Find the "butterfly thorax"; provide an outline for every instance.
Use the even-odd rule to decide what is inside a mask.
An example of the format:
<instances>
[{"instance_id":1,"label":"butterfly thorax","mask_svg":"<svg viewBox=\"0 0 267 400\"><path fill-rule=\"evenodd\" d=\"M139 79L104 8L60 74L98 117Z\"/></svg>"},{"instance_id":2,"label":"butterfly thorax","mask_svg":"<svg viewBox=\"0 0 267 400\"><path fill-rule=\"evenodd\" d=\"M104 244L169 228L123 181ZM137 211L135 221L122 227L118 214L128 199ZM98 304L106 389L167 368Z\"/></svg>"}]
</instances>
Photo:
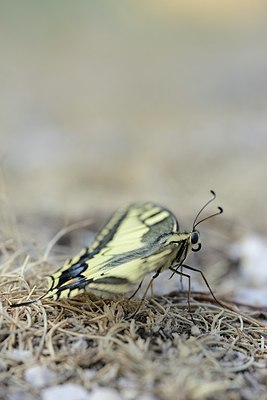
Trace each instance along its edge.
<instances>
[{"instance_id":1,"label":"butterfly thorax","mask_svg":"<svg viewBox=\"0 0 267 400\"><path fill-rule=\"evenodd\" d=\"M168 261L165 257L165 266L164 264L163 269L169 268L175 264L182 265L186 259L191 249L193 244L199 243L199 233L195 231L190 232L171 232L163 235L163 237L159 238L159 243L158 245L162 252L163 248L168 249L170 256L168 257Z\"/></svg>"}]
</instances>

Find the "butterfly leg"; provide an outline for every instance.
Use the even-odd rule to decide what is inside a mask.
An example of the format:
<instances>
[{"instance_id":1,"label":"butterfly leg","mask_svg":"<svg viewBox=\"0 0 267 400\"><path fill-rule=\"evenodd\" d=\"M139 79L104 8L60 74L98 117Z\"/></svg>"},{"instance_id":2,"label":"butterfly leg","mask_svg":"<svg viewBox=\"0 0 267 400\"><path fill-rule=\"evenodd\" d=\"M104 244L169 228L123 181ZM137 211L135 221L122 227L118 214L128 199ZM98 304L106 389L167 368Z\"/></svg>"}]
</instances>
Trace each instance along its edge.
<instances>
[{"instance_id":1,"label":"butterfly leg","mask_svg":"<svg viewBox=\"0 0 267 400\"><path fill-rule=\"evenodd\" d=\"M148 285L142 298L142 300L143 302L146 297L147 293L150 287L151 288L152 286L154 281L159 275L161 271L161 269L159 269L152 277Z\"/></svg>"},{"instance_id":2,"label":"butterfly leg","mask_svg":"<svg viewBox=\"0 0 267 400\"><path fill-rule=\"evenodd\" d=\"M144 303L144 301L146 297L148 291L151 286L152 286L154 279L156 279L159 275L161 271L161 269L159 269L152 277L143 295L139 305L133 314L132 314L126 319L130 319L134 317L138 312ZM140 288L143 281L143 279L140 285L139 283ZM139 291L139 286L138 289Z\"/></svg>"},{"instance_id":3,"label":"butterfly leg","mask_svg":"<svg viewBox=\"0 0 267 400\"><path fill-rule=\"evenodd\" d=\"M205 276L202 271L196 268L183 264L182 267L183 267L189 270L200 273L202 277L202 278L210 292L210 293L217 304L221 306L223 308L225 308L225 306L217 299L212 290Z\"/></svg>"},{"instance_id":4,"label":"butterfly leg","mask_svg":"<svg viewBox=\"0 0 267 400\"><path fill-rule=\"evenodd\" d=\"M189 274L185 274L184 272L179 271L173 267L169 267L170 270L175 274L177 274L181 276L182 277L186 277L188 280L188 294L187 298L188 306L188 310L192 318L193 322L194 322L192 315L191 308L190 298L191 296L191 276Z\"/></svg>"},{"instance_id":5,"label":"butterfly leg","mask_svg":"<svg viewBox=\"0 0 267 400\"><path fill-rule=\"evenodd\" d=\"M141 287L143 282L143 279L142 279L137 288L134 292L128 299L129 300L131 300L137 293Z\"/></svg>"}]
</instances>

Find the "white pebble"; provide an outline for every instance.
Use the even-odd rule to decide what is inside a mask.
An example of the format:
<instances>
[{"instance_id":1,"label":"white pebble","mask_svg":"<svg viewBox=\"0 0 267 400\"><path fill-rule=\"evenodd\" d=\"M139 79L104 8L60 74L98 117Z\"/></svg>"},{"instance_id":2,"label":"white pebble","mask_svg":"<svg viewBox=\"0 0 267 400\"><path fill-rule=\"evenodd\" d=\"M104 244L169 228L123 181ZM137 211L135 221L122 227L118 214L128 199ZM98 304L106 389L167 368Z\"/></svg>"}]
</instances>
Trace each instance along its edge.
<instances>
[{"instance_id":1,"label":"white pebble","mask_svg":"<svg viewBox=\"0 0 267 400\"><path fill-rule=\"evenodd\" d=\"M69 383L65 384L51 387L48 388L43 390L41 396L42 400L57 400L61 399L68 400L87 400L91 399L87 391L81 386L77 384Z\"/></svg>"},{"instance_id":2,"label":"white pebble","mask_svg":"<svg viewBox=\"0 0 267 400\"><path fill-rule=\"evenodd\" d=\"M191 328L191 335L194 336L198 336L202 333L201 332L198 326L197 325L193 325Z\"/></svg>"},{"instance_id":3,"label":"white pebble","mask_svg":"<svg viewBox=\"0 0 267 400\"><path fill-rule=\"evenodd\" d=\"M35 387L41 388L46 386L52 382L56 377L56 374L50 370L45 366L37 365L35 365L25 370L24 376L26 381L30 384Z\"/></svg>"},{"instance_id":4,"label":"white pebble","mask_svg":"<svg viewBox=\"0 0 267 400\"><path fill-rule=\"evenodd\" d=\"M142 394L144 395L140 395L138 398L138 400L157 400L157 398L151 394Z\"/></svg>"},{"instance_id":5,"label":"white pebble","mask_svg":"<svg viewBox=\"0 0 267 400\"><path fill-rule=\"evenodd\" d=\"M88 398L88 400L122 400L124 399L120 394L119 392L113 389L108 388L104 388L98 387L93 390Z\"/></svg>"},{"instance_id":6,"label":"white pebble","mask_svg":"<svg viewBox=\"0 0 267 400\"><path fill-rule=\"evenodd\" d=\"M257 286L255 287L266 286L267 280L267 269L266 265L267 253L267 240L264 238L255 234L251 234L244 237L238 242L232 245L229 252L233 259L238 258L241 260L241 273L244 280L251 286Z\"/></svg>"},{"instance_id":7,"label":"white pebble","mask_svg":"<svg viewBox=\"0 0 267 400\"><path fill-rule=\"evenodd\" d=\"M14 350L7 352L6 355L11 359L18 362L22 362L24 363L32 361L33 357L33 355L30 351L26 350L22 350L14 349Z\"/></svg>"}]
</instances>

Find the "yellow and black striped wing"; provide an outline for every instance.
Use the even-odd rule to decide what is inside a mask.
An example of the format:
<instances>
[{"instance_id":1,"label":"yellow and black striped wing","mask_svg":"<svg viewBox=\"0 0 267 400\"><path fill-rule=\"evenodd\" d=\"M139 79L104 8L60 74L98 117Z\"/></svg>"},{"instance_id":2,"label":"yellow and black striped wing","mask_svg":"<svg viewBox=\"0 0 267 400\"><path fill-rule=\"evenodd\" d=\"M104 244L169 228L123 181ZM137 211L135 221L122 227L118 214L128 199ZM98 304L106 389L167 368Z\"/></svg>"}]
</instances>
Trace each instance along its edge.
<instances>
[{"instance_id":1,"label":"yellow and black striped wing","mask_svg":"<svg viewBox=\"0 0 267 400\"><path fill-rule=\"evenodd\" d=\"M91 246L69 261L51 277L51 287L44 297L63 298L72 297L85 290L109 293L124 293L130 291L133 285L137 284L147 273L155 271L171 263L175 257L172 246L165 247L161 245L159 238L169 233L176 234L178 241L178 223L174 215L166 209L152 203L142 203L120 208L100 232Z\"/></svg>"}]
</instances>

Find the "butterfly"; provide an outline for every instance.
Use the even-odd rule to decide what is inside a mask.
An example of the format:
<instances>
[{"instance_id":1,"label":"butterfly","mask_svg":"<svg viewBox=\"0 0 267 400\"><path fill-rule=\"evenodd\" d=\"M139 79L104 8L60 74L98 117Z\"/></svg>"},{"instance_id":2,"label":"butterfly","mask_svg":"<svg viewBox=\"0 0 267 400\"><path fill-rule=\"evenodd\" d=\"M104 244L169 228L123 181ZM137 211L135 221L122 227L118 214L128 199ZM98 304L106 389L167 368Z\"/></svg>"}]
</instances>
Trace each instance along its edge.
<instances>
[{"instance_id":1,"label":"butterfly","mask_svg":"<svg viewBox=\"0 0 267 400\"><path fill-rule=\"evenodd\" d=\"M216 197L215 191L211 191L212 197L199 211L193 223L192 230L188 232L181 232L175 215L166 208L152 202L138 203L124 206L118 209L96 237L92 245L82 250L79 254L67 261L59 270L49 277L50 286L47 292L38 300L49 298L56 300L71 298L83 292L87 291L102 295L111 295L127 293L133 290L136 286L140 287L143 280L146 275L154 272L153 278L157 277L163 270L168 269L174 274L176 273L191 278L181 270L185 267L201 273L206 284L217 301L205 277L201 271L184 264L190 251L197 251L201 250L200 234L196 227L204 221L222 213L223 209L219 206L217 212L199 221L199 216L203 211ZM27 302L10 305L14 307L28 304L38 301L33 300Z\"/></svg>"}]
</instances>

